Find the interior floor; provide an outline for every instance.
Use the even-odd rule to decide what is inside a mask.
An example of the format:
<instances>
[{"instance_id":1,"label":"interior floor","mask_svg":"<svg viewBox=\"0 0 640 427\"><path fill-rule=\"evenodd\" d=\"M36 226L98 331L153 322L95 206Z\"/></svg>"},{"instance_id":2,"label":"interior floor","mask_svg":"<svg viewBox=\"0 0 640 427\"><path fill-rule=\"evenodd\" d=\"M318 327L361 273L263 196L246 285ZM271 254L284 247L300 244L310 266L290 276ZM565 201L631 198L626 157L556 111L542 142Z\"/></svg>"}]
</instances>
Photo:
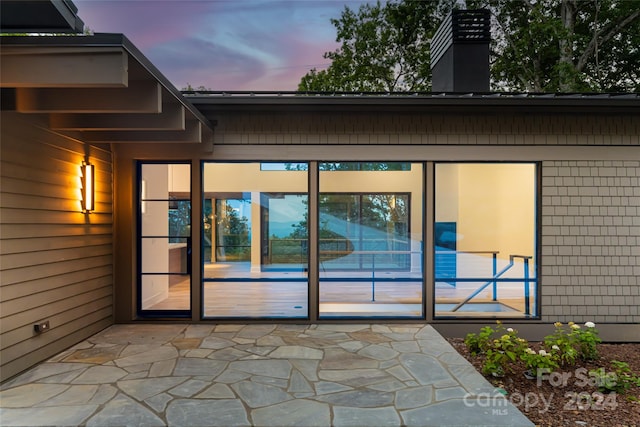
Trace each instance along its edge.
<instances>
[{"instance_id":1,"label":"interior floor","mask_svg":"<svg viewBox=\"0 0 640 427\"><path fill-rule=\"evenodd\" d=\"M374 280L364 272L329 272L321 275L319 286L319 318L355 317L413 317L418 318L423 317L422 284L419 275L407 272L378 274ZM205 318L306 318L308 314L308 285L305 272L294 272L293 276L283 275L283 272L260 273L260 277L270 279L262 281L241 280L229 281L205 281L203 289L203 312ZM519 283L502 283L498 285L497 300L493 299L491 286L454 312L453 308L479 287L478 283L458 283L456 287L444 282L437 282L435 293L435 317L526 317L523 294L523 285ZM191 301L190 282L188 277L169 287L168 298L146 309L153 310L189 310ZM535 293L531 284L530 308L535 307ZM402 280L387 281L391 278ZM427 301L432 299L428 294Z\"/></svg>"}]
</instances>

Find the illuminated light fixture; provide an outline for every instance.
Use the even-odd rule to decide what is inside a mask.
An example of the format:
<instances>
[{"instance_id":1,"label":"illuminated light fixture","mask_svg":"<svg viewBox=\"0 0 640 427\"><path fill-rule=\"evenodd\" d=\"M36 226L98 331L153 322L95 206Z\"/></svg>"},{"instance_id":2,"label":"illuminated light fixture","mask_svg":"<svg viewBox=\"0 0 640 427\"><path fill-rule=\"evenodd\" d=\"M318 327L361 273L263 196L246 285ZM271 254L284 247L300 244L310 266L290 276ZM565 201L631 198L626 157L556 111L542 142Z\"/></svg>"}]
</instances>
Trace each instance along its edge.
<instances>
[{"instance_id":1,"label":"illuminated light fixture","mask_svg":"<svg viewBox=\"0 0 640 427\"><path fill-rule=\"evenodd\" d=\"M82 168L82 207L84 212L92 212L95 208L95 184L94 165L87 163L83 163Z\"/></svg>"}]
</instances>

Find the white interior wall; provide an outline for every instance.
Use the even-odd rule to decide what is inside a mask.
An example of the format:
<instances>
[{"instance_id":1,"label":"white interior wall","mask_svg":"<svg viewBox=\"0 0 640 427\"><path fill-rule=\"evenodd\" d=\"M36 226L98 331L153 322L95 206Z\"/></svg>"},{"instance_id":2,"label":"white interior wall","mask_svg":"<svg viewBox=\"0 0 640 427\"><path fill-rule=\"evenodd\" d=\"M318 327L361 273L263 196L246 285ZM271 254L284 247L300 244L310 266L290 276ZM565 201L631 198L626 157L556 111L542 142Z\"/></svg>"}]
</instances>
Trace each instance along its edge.
<instances>
[{"instance_id":1,"label":"white interior wall","mask_svg":"<svg viewBox=\"0 0 640 427\"><path fill-rule=\"evenodd\" d=\"M167 176L168 184L168 192L174 192L189 193L190 191L191 178L190 173L190 164L167 164L168 172Z\"/></svg>"},{"instance_id":2,"label":"white interior wall","mask_svg":"<svg viewBox=\"0 0 640 427\"><path fill-rule=\"evenodd\" d=\"M451 163L441 163L436 165L435 193L437 198L435 218L436 222L458 222L458 210L459 164Z\"/></svg>"},{"instance_id":3,"label":"white interior wall","mask_svg":"<svg viewBox=\"0 0 640 427\"><path fill-rule=\"evenodd\" d=\"M458 251L499 251L499 259L508 260L511 254L534 256L535 247L535 164L459 164L458 169L458 221L457 230L459 238L458 243ZM435 206L443 205L439 195Z\"/></svg>"}]
</instances>

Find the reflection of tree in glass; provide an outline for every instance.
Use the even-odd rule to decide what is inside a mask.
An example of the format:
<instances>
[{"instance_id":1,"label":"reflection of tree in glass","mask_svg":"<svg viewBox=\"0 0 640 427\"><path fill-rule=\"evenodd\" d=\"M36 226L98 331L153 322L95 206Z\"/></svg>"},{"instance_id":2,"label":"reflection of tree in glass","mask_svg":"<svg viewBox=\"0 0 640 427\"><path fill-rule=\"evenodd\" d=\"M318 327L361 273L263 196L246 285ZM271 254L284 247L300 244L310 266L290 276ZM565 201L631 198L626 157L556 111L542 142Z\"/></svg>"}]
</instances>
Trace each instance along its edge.
<instances>
[{"instance_id":1,"label":"reflection of tree in glass","mask_svg":"<svg viewBox=\"0 0 640 427\"><path fill-rule=\"evenodd\" d=\"M319 170L322 171L407 171L411 170L411 164L406 162L346 162L338 163L332 162L330 163L327 162L323 163L319 163Z\"/></svg>"},{"instance_id":2,"label":"reflection of tree in glass","mask_svg":"<svg viewBox=\"0 0 640 427\"><path fill-rule=\"evenodd\" d=\"M185 242L185 237L190 237L191 227L191 206L190 201L186 200L177 201L175 200L170 200L169 203L168 217L169 223L169 243L181 243Z\"/></svg>"},{"instance_id":3,"label":"reflection of tree in glass","mask_svg":"<svg viewBox=\"0 0 640 427\"><path fill-rule=\"evenodd\" d=\"M302 220L296 224L292 225L293 230L290 235L283 239L308 239L308 199L306 198L301 201L305 208L304 211Z\"/></svg>"},{"instance_id":4,"label":"reflection of tree in glass","mask_svg":"<svg viewBox=\"0 0 640 427\"><path fill-rule=\"evenodd\" d=\"M216 208L216 244L218 252L218 259L221 261L246 261L250 260L250 243L248 221L246 217L240 215L227 200L218 200ZM238 202L245 202L243 199Z\"/></svg>"},{"instance_id":5,"label":"reflection of tree in glass","mask_svg":"<svg viewBox=\"0 0 640 427\"><path fill-rule=\"evenodd\" d=\"M387 251L408 250L408 213L409 195L405 194L321 194L319 202L320 208L320 222L324 228L333 234L330 238L320 239L320 254L324 253L324 259L328 259L343 256L355 250L360 251Z\"/></svg>"},{"instance_id":6,"label":"reflection of tree in glass","mask_svg":"<svg viewBox=\"0 0 640 427\"><path fill-rule=\"evenodd\" d=\"M361 209L362 238L361 245L363 250L376 251L387 251L408 250L408 195L396 194L371 194L362 196Z\"/></svg>"},{"instance_id":7,"label":"reflection of tree in glass","mask_svg":"<svg viewBox=\"0 0 640 427\"><path fill-rule=\"evenodd\" d=\"M205 199L203 205L203 227L204 231L203 238L203 258L206 260L211 260L212 236L213 215L211 199Z\"/></svg>"},{"instance_id":8,"label":"reflection of tree in glass","mask_svg":"<svg viewBox=\"0 0 640 427\"><path fill-rule=\"evenodd\" d=\"M302 209L298 213L302 215L302 220L295 224L291 224L292 230L290 234L281 237L273 234L269 237L270 245L270 261L274 263L287 264L296 264L305 263L308 258L308 198L304 195L295 195L291 194L287 197L299 198L299 201L302 205ZM298 168L294 168L290 164L286 164L286 170L303 170Z\"/></svg>"},{"instance_id":9,"label":"reflection of tree in glass","mask_svg":"<svg viewBox=\"0 0 640 427\"><path fill-rule=\"evenodd\" d=\"M400 223L407 223L407 195L385 194L373 194L369 195L363 195L362 208L363 223L380 230L386 231L391 234L396 234L396 229L395 224Z\"/></svg>"},{"instance_id":10,"label":"reflection of tree in glass","mask_svg":"<svg viewBox=\"0 0 640 427\"><path fill-rule=\"evenodd\" d=\"M409 194L319 194L319 248L321 261L344 257L355 251L381 251L381 255L390 251L409 251L408 226ZM287 236L279 237L273 234L269 236L271 252L269 261L275 263L296 263L301 262L308 257L308 199L301 200L305 207L300 222L291 225L292 231ZM405 263L406 255L395 255L389 254L388 258L398 264Z\"/></svg>"},{"instance_id":11,"label":"reflection of tree in glass","mask_svg":"<svg viewBox=\"0 0 640 427\"><path fill-rule=\"evenodd\" d=\"M284 166L284 170L287 171L307 171L308 169L308 164L306 163L285 163Z\"/></svg>"},{"instance_id":12,"label":"reflection of tree in glass","mask_svg":"<svg viewBox=\"0 0 640 427\"><path fill-rule=\"evenodd\" d=\"M358 224L388 233L395 234L399 231L395 224L407 224L408 214L408 194L320 194L321 223L327 226L328 218L335 218L341 221L343 225L350 224Z\"/></svg>"},{"instance_id":13,"label":"reflection of tree in glass","mask_svg":"<svg viewBox=\"0 0 640 427\"><path fill-rule=\"evenodd\" d=\"M296 259L308 257L308 240L309 236L308 229L308 200L305 199L301 201L305 206L302 220L297 223L292 225L293 230L288 236L280 238L274 235L269 239L279 241L277 246L282 249L287 246L287 242L290 242L289 246L295 249L297 257L291 257L291 250L287 255L289 256L288 260L280 258L280 262L295 262ZM321 221L319 231L319 235L321 251L325 248L326 250L327 245L337 241L342 242L341 248L344 248L346 241L346 246L345 250L349 252L353 251L353 246L347 237L330 229L328 221ZM335 254L328 257L325 255L323 259L335 258L342 255Z\"/></svg>"}]
</instances>

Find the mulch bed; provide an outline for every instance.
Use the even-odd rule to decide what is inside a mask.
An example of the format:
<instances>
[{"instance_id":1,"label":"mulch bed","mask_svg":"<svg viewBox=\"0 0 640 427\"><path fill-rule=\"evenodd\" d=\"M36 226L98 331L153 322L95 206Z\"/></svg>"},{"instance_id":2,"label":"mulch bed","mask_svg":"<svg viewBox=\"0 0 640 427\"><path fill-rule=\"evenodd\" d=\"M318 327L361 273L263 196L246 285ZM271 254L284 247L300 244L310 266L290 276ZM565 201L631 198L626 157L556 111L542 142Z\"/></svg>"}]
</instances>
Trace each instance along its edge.
<instances>
[{"instance_id":1,"label":"mulch bed","mask_svg":"<svg viewBox=\"0 0 640 427\"><path fill-rule=\"evenodd\" d=\"M640 427L640 387L633 386L623 394L612 394L600 393L588 374L589 370L604 368L606 372L615 372L610 361L615 360L627 362L634 375L640 376L640 343L626 343L624 344L597 344L599 357L598 361L588 362L579 361L575 366L561 368L548 379L542 380L526 378L524 374L526 369L522 363L514 365L514 371L501 378L485 376L493 385L507 391L506 397L524 414L538 426L573 426ZM481 372L483 361L483 355L472 356L464 343L464 339L457 338L448 340L455 349ZM539 344L529 343L534 350Z\"/></svg>"}]
</instances>

